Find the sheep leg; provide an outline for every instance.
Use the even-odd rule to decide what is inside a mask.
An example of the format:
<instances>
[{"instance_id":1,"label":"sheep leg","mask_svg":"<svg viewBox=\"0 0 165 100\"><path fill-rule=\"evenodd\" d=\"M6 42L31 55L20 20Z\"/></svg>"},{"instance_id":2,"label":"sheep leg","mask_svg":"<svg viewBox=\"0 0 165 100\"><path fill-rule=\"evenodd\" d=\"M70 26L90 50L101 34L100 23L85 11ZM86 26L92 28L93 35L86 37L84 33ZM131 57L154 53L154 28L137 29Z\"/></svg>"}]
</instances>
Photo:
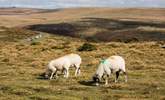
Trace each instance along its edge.
<instances>
[{"instance_id":1,"label":"sheep leg","mask_svg":"<svg viewBox=\"0 0 165 100\"><path fill-rule=\"evenodd\" d=\"M75 76L80 75L80 68L76 68L75 75Z\"/></svg>"},{"instance_id":2,"label":"sheep leg","mask_svg":"<svg viewBox=\"0 0 165 100\"><path fill-rule=\"evenodd\" d=\"M116 74L115 83L119 81L118 80L119 74L121 70L117 71Z\"/></svg>"},{"instance_id":3,"label":"sheep leg","mask_svg":"<svg viewBox=\"0 0 165 100\"><path fill-rule=\"evenodd\" d=\"M69 77L69 73L68 69L65 69L64 72L64 77L67 78Z\"/></svg>"},{"instance_id":4,"label":"sheep leg","mask_svg":"<svg viewBox=\"0 0 165 100\"><path fill-rule=\"evenodd\" d=\"M66 73L66 78L70 77L69 76L69 70L67 68Z\"/></svg>"},{"instance_id":5,"label":"sheep leg","mask_svg":"<svg viewBox=\"0 0 165 100\"><path fill-rule=\"evenodd\" d=\"M81 71L79 66L78 71L78 73L76 74L80 75Z\"/></svg>"},{"instance_id":6,"label":"sheep leg","mask_svg":"<svg viewBox=\"0 0 165 100\"><path fill-rule=\"evenodd\" d=\"M78 71L78 67L77 69L76 67L75 76L77 76Z\"/></svg>"},{"instance_id":7,"label":"sheep leg","mask_svg":"<svg viewBox=\"0 0 165 100\"><path fill-rule=\"evenodd\" d=\"M55 78L58 78L57 73L57 69L54 74Z\"/></svg>"},{"instance_id":8,"label":"sheep leg","mask_svg":"<svg viewBox=\"0 0 165 100\"><path fill-rule=\"evenodd\" d=\"M109 75L108 74L105 80L105 85L109 85L108 84Z\"/></svg>"},{"instance_id":9,"label":"sheep leg","mask_svg":"<svg viewBox=\"0 0 165 100\"><path fill-rule=\"evenodd\" d=\"M108 81L111 74L111 69L107 68L109 67L104 66L104 69L107 76L105 80L105 85L108 85ZM103 74L104 76L104 73Z\"/></svg>"},{"instance_id":10,"label":"sheep leg","mask_svg":"<svg viewBox=\"0 0 165 100\"><path fill-rule=\"evenodd\" d=\"M75 72L75 76L79 75L80 73L80 65L75 65L76 71Z\"/></svg>"},{"instance_id":11,"label":"sheep leg","mask_svg":"<svg viewBox=\"0 0 165 100\"><path fill-rule=\"evenodd\" d=\"M52 79L54 74L56 71L52 71L51 75L49 79Z\"/></svg>"},{"instance_id":12,"label":"sheep leg","mask_svg":"<svg viewBox=\"0 0 165 100\"><path fill-rule=\"evenodd\" d=\"M125 82L127 82L128 76L127 78L127 73L125 72L123 72L125 77Z\"/></svg>"},{"instance_id":13,"label":"sheep leg","mask_svg":"<svg viewBox=\"0 0 165 100\"><path fill-rule=\"evenodd\" d=\"M108 66L104 66L105 74L106 74L105 85L108 85L108 81L111 74L111 70ZM103 74L102 77L104 74L103 72Z\"/></svg>"},{"instance_id":14,"label":"sheep leg","mask_svg":"<svg viewBox=\"0 0 165 100\"><path fill-rule=\"evenodd\" d=\"M63 69L64 75L65 78L66 76L66 69Z\"/></svg>"},{"instance_id":15,"label":"sheep leg","mask_svg":"<svg viewBox=\"0 0 165 100\"><path fill-rule=\"evenodd\" d=\"M104 75L103 73L102 78L105 82L105 74Z\"/></svg>"}]
</instances>

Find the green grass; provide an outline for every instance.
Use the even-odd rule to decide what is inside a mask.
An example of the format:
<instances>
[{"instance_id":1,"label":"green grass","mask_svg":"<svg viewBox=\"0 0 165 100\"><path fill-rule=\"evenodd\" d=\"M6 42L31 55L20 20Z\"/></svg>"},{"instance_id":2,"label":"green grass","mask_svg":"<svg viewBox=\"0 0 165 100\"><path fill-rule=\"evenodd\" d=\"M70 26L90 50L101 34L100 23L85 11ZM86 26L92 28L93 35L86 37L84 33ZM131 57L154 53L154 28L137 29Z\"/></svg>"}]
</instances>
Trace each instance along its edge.
<instances>
[{"instance_id":1,"label":"green grass","mask_svg":"<svg viewBox=\"0 0 165 100\"><path fill-rule=\"evenodd\" d=\"M165 81L164 77L165 73L165 49L160 48L160 42L142 42L138 43L134 42L132 43L110 42L90 43L95 45L97 49L92 51L84 51L80 52L76 49L83 45L87 41L74 38L63 36L53 35L49 35L45 33L45 36L40 39L35 41L36 45L33 44L33 42L27 42L25 37L18 38L17 41L7 41L10 38L11 39L10 35L3 37L6 41L1 41L0 42L0 99L5 100L9 99L14 100L71 100L111 100L109 99L118 100L165 100ZM112 55L120 55L124 57L126 61L126 67L128 74L128 83L124 83L124 77L121 75L119 83L114 83L114 75L112 75L109 86L104 86L102 83L100 87L93 86L89 82L94 74L100 59L103 57L108 57ZM48 80L44 80L41 74L43 74L45 70L47 63L51 60L69 53L76 53L80 54L82 58L82 62L81 69L82 72L80 77L74 77L74 68L70 68L70 77L66 80L61 74L58 79ZM3 32L3 36L6 31Z\"/></svg>"}]
</instances>

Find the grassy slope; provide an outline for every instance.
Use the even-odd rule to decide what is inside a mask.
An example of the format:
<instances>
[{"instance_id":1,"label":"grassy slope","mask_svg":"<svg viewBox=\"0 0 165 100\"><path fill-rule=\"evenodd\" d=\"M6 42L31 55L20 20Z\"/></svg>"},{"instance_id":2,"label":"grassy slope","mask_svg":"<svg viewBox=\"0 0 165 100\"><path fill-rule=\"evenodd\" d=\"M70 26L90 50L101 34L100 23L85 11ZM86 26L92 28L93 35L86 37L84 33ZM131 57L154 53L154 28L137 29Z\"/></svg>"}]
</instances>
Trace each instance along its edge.
<instances>
[{"instance_id":1,"label":"grassy slope","mask_svg":"<svg viewBox=\"0 0 165 100\"><path fill-rule=\"evenodd\" d=\"M38 13L43 10L35 10L24 9L20 10L15 8L16 9L0 9L1 16L0 17L1 26L11 27L41 24L44 24L44 28L52 30L53 28L48 25L53 23L53 27L59 28L61 29L48 33L55 33L56 31L64 33L72 33L72 31L86 34L87 35L92 35L98 32L111 33L109 32L129 33L129 35L136 37L140 35L130 34L133 32L138 33L139 31L146 34L141 34L137 39L143 40L146 35L147 42L124 43L120 42L109 42L91 43L97 46L97 50L89 52L78 52L77 48L87 41L69 37L43 33L45 37L29 43L26 39L36 34L38 32L16 28L10 28L0 27L0 93L0 99L4 100L8 99L15 100L52 100L57 99L72 100L85 99L83 100L118 99L124 100L127 99L133 100L146 99L156 100L165 99L165 82L164 78L165 70L165 52L163 48L160 48L160 45L165 43L164 41L158 42L164 39L164 20L165 22L164 13L164 9L115 9L103 8L69 9L44 12L45 13ZM129 78L128 83L124 83L123 77L121 75L119 83L113 83L114 77L111 79L111 83L108 87L103 86L97 87L93 86L88 82L94 73L101 57L107 57L115 54L123 56L125 58ZM65 79L61 75L58 80L44 80L41 75L44 71L47 64L50 60L69 53L77 53L81 55L83 59L82 68L82 75L77 78L73 76L74 72L73 67L70 71L70 75L69 79ZM128 37L120 39L123 40L130 41ZM114 39L119 35L113 34ZM156 36L155 42L150 40L151 38L154 40ZM119 25L121 30L118 31ZM80 28L80 32L76 30ZM42 31L46 31L38 28Z\"/></svg>"},{"instance_id":2,"label":"grassy slope","mask_svg":"<svg viewBox=\"0 0 165 100\"><path fill-rule=\"evenodd\" d=\"M165 81L164 77L165 71L165 52L163 48L160 48L160 44L164 42L153 42L131 43L110 42L102 43L91 43L97 46L97 50L89 52L78 52L77 48L85 42L84 40L77 39L65 36L51 35L44 33L44 37L35 41L31 42L26 42L27 35L23 35L26 33L31 33L32 36L36 33L24 30L14 29L9 29L1 28L0 37L0 89L0 99L3 100L9 99L14 100L55 100L55 99L59 100L63 99L64 100L101 100L99 99L105 100L112 99L129 100L127 99L134 100L145 99L156 100L165 99ZM120 77L119 83L114 83L114 76L112 76L110 85L105 87L101 85L100 87L91 86L87 81L90 80L96 69L98 64L101 57L107 57L114 54L120 55L124 57L126 61L126 68L128 72L128 83L124 83L123 76ZM80 54L83 59L83 62L81 66L82 72L81 76L77 78L73 76L74 69L70 69L70 76L68 79L64 79L62 75L56 80L44 80L41 75L44 71L47 63L52 59L66 54L69 53L76 53ZM13 41L13 36L15 37Z\"/></svg>"},{"instance_id":3,"label":"grassy slope","mask_svg":"<svg viewBox=\"0 0 165 100\"><path fill-rule=\"evenodd\" d=\"M16 9L0 9L0 15L1 13L0 19L1 25L4 26L12 27L13 26L19 26L32 24L47 23L52 23L67 22L71 22L80 20L82 18L88 18L92 17L97 18L104 18L119 19L136 20L149 21L153 21L164 22L165 20L164 15L165 17L164 11L165 9L160 9L144 8L124 8L126 9L120 8L115 9L113 8L80 8L62 9L46 11L45 10L27 9L18 9L14 8Z\"/></svg>"}]
</instances>

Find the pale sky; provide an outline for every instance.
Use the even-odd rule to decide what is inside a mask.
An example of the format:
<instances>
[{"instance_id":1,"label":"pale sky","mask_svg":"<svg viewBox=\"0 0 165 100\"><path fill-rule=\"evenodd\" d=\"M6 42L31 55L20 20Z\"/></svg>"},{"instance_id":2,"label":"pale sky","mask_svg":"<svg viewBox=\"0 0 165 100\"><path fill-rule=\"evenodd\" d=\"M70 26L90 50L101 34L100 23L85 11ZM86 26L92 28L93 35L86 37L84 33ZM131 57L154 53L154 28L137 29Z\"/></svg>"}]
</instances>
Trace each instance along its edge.
<instances>
[{"instance_id":1,"label":"pale sky","mask_svg":"<svg viewBox=\"0 0 165 100\"><path fill-rule=\"evenodd\" d=\"M57 8L61 8L78 7L158 7L165 8L165 0L0 0L0 7L24 7L41 8L52 8L50 9Z\"/></svg>"}]
</instances>

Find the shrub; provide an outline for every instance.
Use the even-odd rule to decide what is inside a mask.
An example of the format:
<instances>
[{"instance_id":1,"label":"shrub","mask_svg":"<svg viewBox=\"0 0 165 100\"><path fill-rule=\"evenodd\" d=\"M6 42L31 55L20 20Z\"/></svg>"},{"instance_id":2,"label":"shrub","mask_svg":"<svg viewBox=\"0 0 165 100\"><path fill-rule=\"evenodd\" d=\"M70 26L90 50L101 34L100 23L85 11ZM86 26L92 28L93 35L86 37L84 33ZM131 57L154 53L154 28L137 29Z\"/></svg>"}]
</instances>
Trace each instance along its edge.
<instances>
[{"instance_id":1,"label":"shrub","mask_svg":"<svg viewBox=\"0 0 165 100\"><path fill-rule=\"evenodd\" d=\"M34 41L30 44L33 45L40 45L42 43Z\"/></svg>"},{"instance_id":2,"label":"shrub","mask_svg":"<svg viewBox=\"0 0 165 100\"><path fill-rule=\"evenodd\" d=\"M77 49L79 50L77 51L91 51L96 50L96 46L89 43L85 43Z\"/></svg>"}]
</instances>

